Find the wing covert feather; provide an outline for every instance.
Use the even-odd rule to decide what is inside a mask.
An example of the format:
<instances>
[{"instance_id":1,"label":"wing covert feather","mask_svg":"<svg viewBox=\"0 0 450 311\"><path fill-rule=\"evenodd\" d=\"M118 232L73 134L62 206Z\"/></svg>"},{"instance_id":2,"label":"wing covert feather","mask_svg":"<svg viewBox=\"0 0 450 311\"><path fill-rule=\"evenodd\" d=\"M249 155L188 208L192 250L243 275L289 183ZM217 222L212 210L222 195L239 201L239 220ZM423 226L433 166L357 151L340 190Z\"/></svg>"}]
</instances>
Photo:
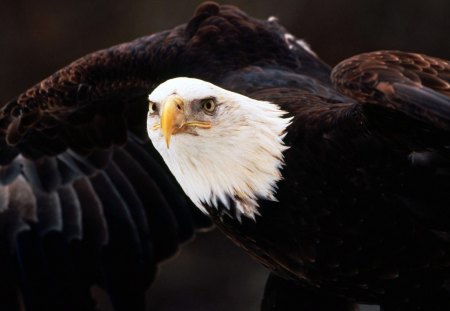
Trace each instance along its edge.
<instances>
[{"instance_id":1,"label":"wing covert feather","mask_svg":"<svg viewBox=\"0 0 450 311\"><path fill-rule=\"evenodd\" d=\"M446 60L436 58L421 54L396 51L380 51L357 55L343 61L332 70L332 79L336 88L343 93L365 104L378 105L388 109L398 111L420 121L448 130L450 126L450 63Z\"/></svg>"}]
</instances>

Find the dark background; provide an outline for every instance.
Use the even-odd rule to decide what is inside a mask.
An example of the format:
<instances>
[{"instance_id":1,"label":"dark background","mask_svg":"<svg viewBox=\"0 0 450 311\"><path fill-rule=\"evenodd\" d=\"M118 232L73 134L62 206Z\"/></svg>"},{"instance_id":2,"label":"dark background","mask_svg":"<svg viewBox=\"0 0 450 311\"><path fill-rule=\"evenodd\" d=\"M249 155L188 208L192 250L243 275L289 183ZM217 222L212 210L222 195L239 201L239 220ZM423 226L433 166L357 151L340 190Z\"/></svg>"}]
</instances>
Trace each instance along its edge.
<instances>
[{"instance_id":1,"label":"dark background","mask_svg":"<svg viewBox=\"0 0 450 311\"><path fill-rule=\"evenodd\" d=\"M187 21L200 1L152 1L148 0L130 1L109 0L87 1L26 1L0 0L0 105L61 67L89 52L155 32L173 27ZM237 5L255 17L264 18L274 15L293 34L306 40L323 60L333 65L343 59L358 53L382 49L396 49L424 53L450 59L450 1L446 0L380 0L376 1L350 0L308 0L244 1L226 1ZM257 310L267 272L219 234L215 232L198 236L196 240L183 248L180 256L164 264L150 295L153 310L183 310L187 311L218 310Z\"/></svg>"}]
</instances>

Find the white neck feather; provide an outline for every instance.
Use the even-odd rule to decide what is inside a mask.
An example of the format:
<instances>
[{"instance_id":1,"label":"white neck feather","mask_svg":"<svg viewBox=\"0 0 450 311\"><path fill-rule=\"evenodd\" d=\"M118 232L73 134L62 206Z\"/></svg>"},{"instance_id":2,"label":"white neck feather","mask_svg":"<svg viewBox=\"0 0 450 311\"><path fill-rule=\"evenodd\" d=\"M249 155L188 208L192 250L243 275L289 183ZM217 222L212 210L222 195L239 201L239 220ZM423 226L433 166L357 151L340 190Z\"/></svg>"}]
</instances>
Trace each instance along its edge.
<instances>
[{"instance_id":1,"label":"white neck feather","mask_svg":"<svg viewBox=\"0 0 450 311\"><path fill-rule=\"evenodd\" d=\"M185 192L197 207L206 212L205 205L217 208L221 202L224 207L229 209L231 204L235 204L238 219L243 215L254 219L258 212L258 199L262 199L275 201L276 183L282 178L280 170L283 164L283 151L287 149L283 142L283 138L287 127L290 123L291 118L282 118L287 113L281 110L278 106L268 102L254 100L245 96L220 89L224 92L224 97L228 104L223 116L209 129L199 131L199 135L192 135L184 133L173 135L169 150L163 140L152 139L153 143L162 156L171 171Z\"/></svg>"}]
</instances>

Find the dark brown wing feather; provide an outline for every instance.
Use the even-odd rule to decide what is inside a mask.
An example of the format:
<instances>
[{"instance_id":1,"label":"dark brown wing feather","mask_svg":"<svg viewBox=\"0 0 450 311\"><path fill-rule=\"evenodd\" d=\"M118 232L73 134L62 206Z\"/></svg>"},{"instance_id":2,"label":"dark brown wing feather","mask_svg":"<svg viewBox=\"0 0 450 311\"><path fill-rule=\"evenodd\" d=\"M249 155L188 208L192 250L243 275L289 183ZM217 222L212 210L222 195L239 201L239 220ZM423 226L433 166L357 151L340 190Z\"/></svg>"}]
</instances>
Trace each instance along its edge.
<instances>
[{"instance_id":1,"label":"dark brown wing feather","mask_svg":"<svg viewBox=\"0 0 450 311\"><path fill-rule=\"evenodd\" d=\"M116 309L143 309L145 292L155 273L157 263L175 253L179 244L191 238L195 228L208 226L208 221L193 219L205 217L195 213L193 207L184 196L148 142L140 140L145 132L146 95L166 75L157 65L164 66L164 61L174 62L173 54L166 52L172 45L165 32L91 54L69 65L35 86L4 106L0 113L1 133L0 141L2 209L12 212L2 214L7 235L3 235L4 245L17 260L19 273L1 282L6 289L16 280L21 280L18 286L26 308L88 310L95 308L88 289L95 283L107 290Z\"/></svg>"},{"instance_id":2,"label":"dark brown wing feather","mask_svg":"<svg viewBox=\"0 0 450 311\"><path fill-rule=\"evenodd\" d=\"M450 125L450 65L449 61L420 54L395 51L380 51L358 55L343 61L334 68L332 74L332 79L336 88L343 93L364 103L374 104L402 112L418 120L448 129Z\"/></svg>"},{"instance_id":3,"label":"dark brown wing feather","mask_svg":"<svg viewBox=\"0 0 450 311\"><path fill-rule=\"evenodd\" d=\"M144 100L147 93L165 78L164 71L158 65L164 66L164 60L173 62L174 55L170 53L171 41L166 41L169 32L155 35L93 53L76 61L20 95L17 99L7 104L1 111L1 130L8 145L18 145L29 137L33 140L27 142L28 146L34 140L39 143L39 150L45 142L51 144L57 141L59 144L55 151L67 147L80 151L99 145L107 147L114 143L123 144L126 140L126 126L123 114L126 106L140 100L139 105ZM51 152L50 148L43 153Z\"/></svg>"}]
</instances>

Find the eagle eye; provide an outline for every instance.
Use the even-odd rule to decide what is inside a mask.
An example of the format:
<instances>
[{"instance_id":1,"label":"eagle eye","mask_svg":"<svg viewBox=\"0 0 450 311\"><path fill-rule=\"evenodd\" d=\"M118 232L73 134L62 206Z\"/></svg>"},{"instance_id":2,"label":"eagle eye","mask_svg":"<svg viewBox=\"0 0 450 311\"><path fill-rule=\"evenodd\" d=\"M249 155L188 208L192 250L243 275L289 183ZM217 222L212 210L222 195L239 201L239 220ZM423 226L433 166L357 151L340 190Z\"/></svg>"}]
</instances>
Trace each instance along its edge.
<instances>
[{"instance_id":1,"label":"eagle eye","mask_svg":"<svg viewBox=\"0 0 450 311\"><path fill-rule=\"evenodd\" d=\"M157 107L156 103L152 102L149 102L149 113L152 114L156 113L157 111Z\"/></svg>"},{"instance_id":2,"label":"eagle eye","mask_svg":"<svg viewBox=\"0 0 450 311\"><path fill-rule=\"evenodd\" d=\"M201 102L201 106L204 111L208 114L212 114L215 111L216 107L216 103L213 98L206 98L208 99L203 99Z\"/></svg>"}]
</instances>

